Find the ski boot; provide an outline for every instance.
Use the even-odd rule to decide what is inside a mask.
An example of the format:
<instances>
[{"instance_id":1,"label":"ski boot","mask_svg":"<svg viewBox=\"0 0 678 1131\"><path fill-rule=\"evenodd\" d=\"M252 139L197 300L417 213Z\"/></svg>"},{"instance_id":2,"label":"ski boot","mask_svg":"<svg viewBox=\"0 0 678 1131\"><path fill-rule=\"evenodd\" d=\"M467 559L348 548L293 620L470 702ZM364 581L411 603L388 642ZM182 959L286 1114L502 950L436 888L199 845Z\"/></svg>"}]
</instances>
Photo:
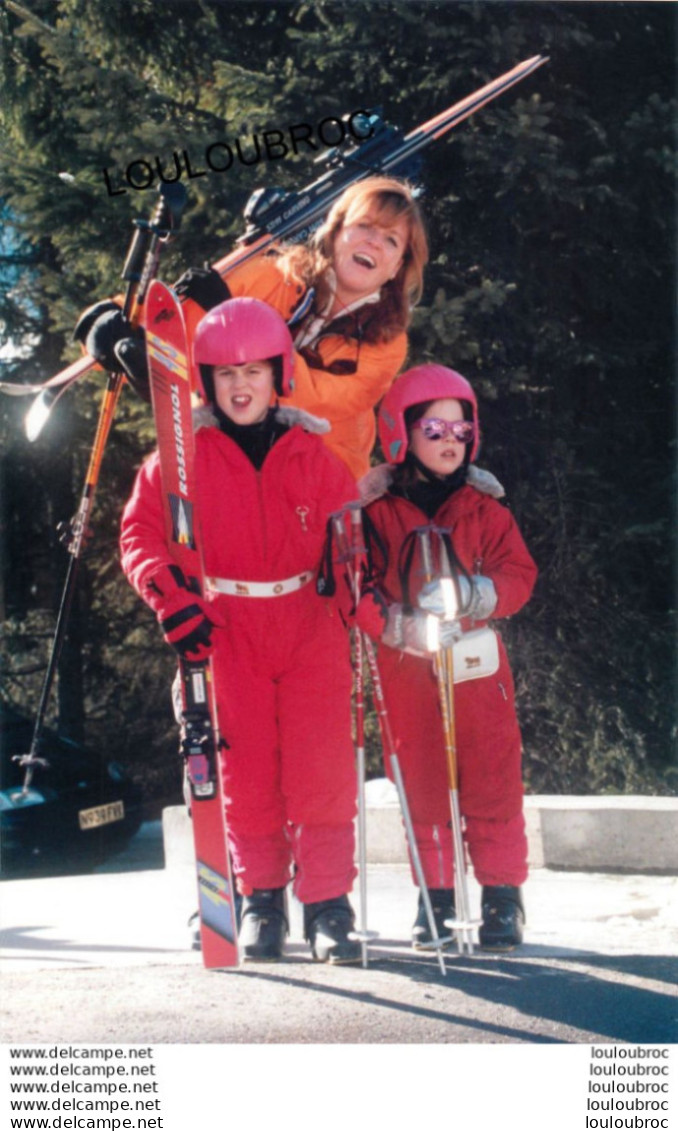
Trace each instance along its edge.
<instances>
[{"instance_id":1,"label":"ski boot","mask_svg":"<svg viewBox=\"0 0 678 1131\"><path fill-rule=\"evenodd\" d=\"M520 887L507 885L483 886L481 900L482 922L479 931L479 943L483 949L497 951L509 951L522 944L525 915Z\"/></svg>"},{"instance_id":2,"label":"ski boot","mask_svg":"<svg viewBox=\"0 0 678 1131\"><path fill-rule=\"evenodd\" d=\"M276 889L254 889L250 895L243 896L240 917L239 947L242 960L267 961L274 961L282 958L285 939L289 928L286 914L285 899L285 887Z\"/></svg>"},{"instance_id":3,"label":"ski boot","mask_svg":"<svg viewBox=\"0 0 678 1131\"><path fill-rule=\"evenodd\" d=\"M456 913L454 889L429 889L429 895L435 923L439 939L447 939L445 946L449 945L453 940L452 929L444 925L446 920L454 918ZM420 891L416 918L412 930L412 945L414 950L423 949L433 941L428 919L422 896Z\"/></svg>"},{"instance_id":4,"label":"ski boot","mask_svg":"<svg viewBox=\"0 0 678 1131\"><path fill-rule=\"evenodd\" d=\"M189 918L187 925L189 934L189 939L190 949L196 951L201 951L202 947L201 938L201 929L199 912L195 911ZM234 908L236 919L236 928L239 928L241 920L242 895L236 890L233 898Z\"/></svg>"},{"instance_id":5,"label":"ski boot","mask_svg":"<svg viewBox=\"0 0 678 1131\"><path fill-rule=\"evenodd\" d=\"M361 962L362 950L359 940L351 936L354 926L355 917L347 896L343 895L335 898L304 905L304 935L310 944L313 957L316 961L334 964L348 964Z\"/></svg>"},{"instance_id":6,"label":"ski boot","mask_svg":"<svg viewBox=\"0 0 678 1131\"><path fill-rule=\"evenodd\" d=\"M190 949L196 951L201 951L202 947L201 942L201 933L199 912L195 911L190 917L187 924L189 935Z\"/></svg>"}]
</instances>

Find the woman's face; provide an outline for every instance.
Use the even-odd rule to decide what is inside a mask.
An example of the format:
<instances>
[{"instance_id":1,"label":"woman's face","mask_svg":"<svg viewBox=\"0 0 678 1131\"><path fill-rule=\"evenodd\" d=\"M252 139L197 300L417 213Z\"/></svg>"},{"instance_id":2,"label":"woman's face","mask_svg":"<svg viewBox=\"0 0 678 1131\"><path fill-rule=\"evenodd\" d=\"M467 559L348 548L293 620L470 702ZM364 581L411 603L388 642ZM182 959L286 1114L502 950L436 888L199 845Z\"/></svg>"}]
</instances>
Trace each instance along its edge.
<instances>
[{"instance_id":1,"label":"woman's face","mask_svg":"<svg viewBox=\"0 0 678 1131\"><path fill-rule=\"evenodd\" d=\"M335 237L333 249L333 264L337 281L337 296L347 305L380 290L382 286L396 275L402 263L409 242L409 224L404 217L395 218L384 225L376 222L375 218L369 213L349 224L342 226Z\"/></svg>"}]
</instances>

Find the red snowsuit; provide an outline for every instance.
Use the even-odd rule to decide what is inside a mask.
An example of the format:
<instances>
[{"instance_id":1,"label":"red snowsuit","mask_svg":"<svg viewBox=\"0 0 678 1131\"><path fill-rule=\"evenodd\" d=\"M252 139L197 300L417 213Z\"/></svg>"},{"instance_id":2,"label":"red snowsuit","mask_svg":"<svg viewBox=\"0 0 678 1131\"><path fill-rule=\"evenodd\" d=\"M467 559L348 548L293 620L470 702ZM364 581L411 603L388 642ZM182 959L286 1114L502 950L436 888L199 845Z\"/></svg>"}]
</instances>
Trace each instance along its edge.
<instances>
[{"instance_id":1,"label":"red snowsuit","mask_svg":"<svg viewBox=\"0 0 678 1131\"><path fill-rule=\"evenodd\" d=\"M522 885L527 875L527 848L522 811L521 738L515 711L513 679L503 644L499 638L499 669L495 674L454 684L460 809L466 825L465 838L478 882L483 885ZM454 887L448 783L438 689L432 660L382 645L378 649L378 665L427 885L433 888ZM367 506L367 513L387 547L388 563L376 581L387 603L405 601L398 573L399 552L409 531L432 523L449 530L456 555L467 571L492 578L499 599L492 619L515 614L529 598L536 578L536 568L510 512L493 498L468 483L449 496L431 520L409 500L387 493ZM412 605L425 579L418 550L412 563L410 596ZM488 623L461 621L464 632Z\"/></svg>"},{"instance_id":2,"label":"red snowsuit","mask_svg":"<svg viewBox=\"0 0 678 1131\"><path fill-rule=\"evenodd\" d=\"M335 603L317 595L314 580L295 591L276 596L239 596L206 591L225 626L213 630L213 659L220 729L228 745L222 760L229 842L239 889L246 895L254 888L280 888L287 884L294 863L296 896L305 903L332 898L350 891L355 874L353 824L357 791L351 730L351 667L347 635ZM245 582L276 582L309 572L314 576L321 557L328 515L358 495L355 483L341 462L323 446L320 437L294 425L273 444L258 472L236 442L213 426L200 427L196 437L197 512L207 577ZM122 566L133 587L151 604L146 583L156 569L171 562L165 538L158 458L155 452L141 468L122 520L121 544ZM278 413L297 421L306 414L279 408Z\"/></svg>"}]
</instances>

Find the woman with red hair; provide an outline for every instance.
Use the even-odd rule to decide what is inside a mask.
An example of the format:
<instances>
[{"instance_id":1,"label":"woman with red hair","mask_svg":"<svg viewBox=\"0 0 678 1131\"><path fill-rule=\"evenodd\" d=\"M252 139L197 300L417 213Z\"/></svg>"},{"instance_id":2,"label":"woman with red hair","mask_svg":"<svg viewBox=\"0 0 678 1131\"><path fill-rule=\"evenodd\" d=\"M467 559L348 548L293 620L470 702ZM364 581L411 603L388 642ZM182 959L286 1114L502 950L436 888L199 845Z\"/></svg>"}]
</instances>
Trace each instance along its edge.
<instances>
[{"instance_id":1,"label":"woman with red hair","mask_svg":"<svg viewBox=\"0 0 678 1131\"><path fill-rule=\"evenodd\" d=\"M355 183L341 195L308 246L279 246L228 272L223 279L214 268L190 268L174 288L182 300L190 337L205 313L230 297L253 297L265 301L280 313L292 331L295 350L295 384L285 402L327 420L332 428L325 440L357 478L367 472L377 433L374 410L405 362L411 310L421 297L428 247L423 219L412 188L403 181L377 175ZM105 368L114 370L122 365L138 392L147 397L146 362L141 340L110 299L83 312L74 335Z\"/></svg>"},{"instance_id":2,"label":"woman with red hair","mask_svg":"<svg viewBox=\"0 0 678 1131\"><path fill-rule=\"evenodd\" d=\"M177 285L190 331L207 309L226 298L247 295L264 300L278 310L291 328L296 351L294 388L287 402L328 420L332 428L325 441L357 478L367 471L376 436L374 409L407 358L407 331L413 307L421 297L428 247L422 216L410 185L390 177L370 177L349 187L338 200L308 246L279 247L232 271L223 280L213 268L188 270Z\"/></svg>"},{"instance_id":3,"label":"woman with red hair","mask_svg":"<svg viewBox=\"0 0 678 1131\"><path fill-rule=\"evenodd\" d=\"M402 180L376 175L353 184L341 195L308 246L278 246L221 277L214 268L190 268L174 288L183 301L186 321L191 337L205 312L231 297L255 297L268 303L282 315L292 331L296 355L294 388L284 402L326 419L332 428L324 440L357 478L367 472L376 437L375 408L402 367L407 354L407 332L412 310L421 297L428 247L423 219L412 188ZM135 331L109 299L84 311L73 334L106 369L124 368L139 394L148 397L146 366L141 330Z\"/></svg>"}]
</instances>

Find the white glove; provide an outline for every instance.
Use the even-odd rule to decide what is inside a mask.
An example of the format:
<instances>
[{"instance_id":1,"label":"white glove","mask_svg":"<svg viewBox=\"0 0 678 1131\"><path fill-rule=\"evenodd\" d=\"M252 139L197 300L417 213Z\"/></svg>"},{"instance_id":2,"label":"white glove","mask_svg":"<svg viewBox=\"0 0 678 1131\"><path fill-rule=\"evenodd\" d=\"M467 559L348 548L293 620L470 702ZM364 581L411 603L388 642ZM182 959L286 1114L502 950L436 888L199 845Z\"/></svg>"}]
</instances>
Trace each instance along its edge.
<instances>
[{"instance_id":1,"label":"white glove","mask_svg":"<svg viewBox=\"0 0 678 1131\"><path fill-rule=\"evenodd\" d=\"M445 621L432 614L418 610L406 614L401 604L391 604L388 609L388 621L381 638L383 644L419 656L435 654L440 650L452 647L455 641L461 637L461 631L457 621Z\"/></svg>"},{"instance_id":2,"label":"white glove","mask_svg":"<svg viewBox=\"0 0 678 1131\"><path fill-rule=\"evenodd\" d=\"M475 620L485 620L491 616L497 606L497 596L494 584L490 578L480 575L473 575L470 580L464 575L457 575L455 579L441 578L426 584L421 590L417 600L420 609L437 616L453 620L463 616L468 616ZM458 594L460 602L459 608L454 609ZM452 601L452 610L448 608L450 596Z\"/></svg>"}]
</instances>

